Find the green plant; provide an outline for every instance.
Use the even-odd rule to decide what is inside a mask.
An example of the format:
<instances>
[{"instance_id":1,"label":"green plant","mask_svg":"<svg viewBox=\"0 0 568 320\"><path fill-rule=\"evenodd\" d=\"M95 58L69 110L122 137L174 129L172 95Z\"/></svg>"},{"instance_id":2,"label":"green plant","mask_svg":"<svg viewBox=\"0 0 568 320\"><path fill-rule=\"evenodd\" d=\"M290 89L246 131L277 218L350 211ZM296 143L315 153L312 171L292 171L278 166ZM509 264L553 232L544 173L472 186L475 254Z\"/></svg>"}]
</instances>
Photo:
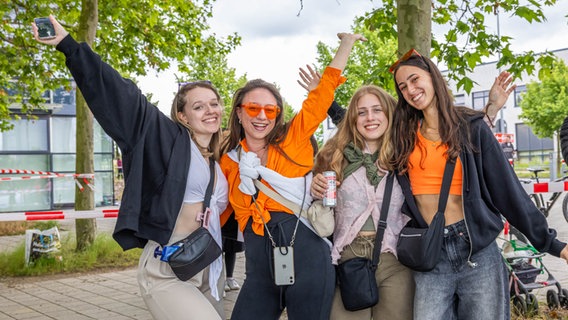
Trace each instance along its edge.
<instances>
[{"instance_id":1,"label":"green plant","mask_svg":"<svg viewBox=\"0 0 568 320\"><path fill-rule=\"evenodd\" d=\"M75 240L71 237L66 237L61 240L61 251L53 256L56 258L41 258L37 260L32 264L26 266L25 261L25 246L23 243L12 252L0 253L0 274L4 276L35 276L79 272L84 272L116 268L124 268L136 266L142 249L135 249L124 251L122 249L109 234L99 234L96 238L92 246L83 251L79 252L75 250Z\"/></svg>"},{"instance_id":2,"label":"green plant","mask_svg":"<svg viewBox=\"0 0 568 320\"><path fill-rule=\"evenodd\" d=\"M47 220L49 221L38 221L34 223L33 224L32 228L34 229L45 230L55 227L57 227L60 231L61 229L60 225L57 221L51 220Z\"/></svg>"}]
</instances>

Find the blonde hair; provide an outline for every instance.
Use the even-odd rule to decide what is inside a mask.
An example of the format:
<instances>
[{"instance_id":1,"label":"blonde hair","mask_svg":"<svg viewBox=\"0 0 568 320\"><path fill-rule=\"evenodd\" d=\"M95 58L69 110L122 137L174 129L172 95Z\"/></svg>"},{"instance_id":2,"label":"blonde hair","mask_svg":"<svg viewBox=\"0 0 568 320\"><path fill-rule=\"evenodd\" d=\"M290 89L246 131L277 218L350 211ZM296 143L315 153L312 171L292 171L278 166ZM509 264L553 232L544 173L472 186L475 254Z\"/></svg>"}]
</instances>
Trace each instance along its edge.
<instances>
[{"instance_id":1,"label":"blonde hair","mask_svg":"<svg viewBox=\"0 0 568 320\"><path fill-rule=\"evenodd\" d=\"M208 146L202 146L195 140L193 130L188 123L179 119L178 112L183 112L185 106L187 102L187 93L191 90L197 88L204 88L213 91L222 107L223 106L221 97L215 87L208 81L198 81L196 82L192 82L181 86L173 100L170 116L172 120L188 129L191 137L198 147L205 158L212 157L217 161L220 159L220 147L222 131L220 127L217 132L213 134L210 142Z\"/></svg>"},{"instance_id":2,"label":"blonde hair","mask_svg":"<svg viewBox=\"0 0 568 320\"><path fill-rule=\"evenodd\" d=\"M358 89L354 94L349 104L345 117L339 124L335 135L327 141L316 156L315 164L313 169L314 173L319 173L330 170L336 172L338 181L343 181L343 169L347 164L343 154L344 149L348 143L352 142L363 151L365 147L365 140L362 135L358 132L357 127L358 113L357 106L358 102L364 95L369 94L376 96L379 100L386 117L389 121L388 126L384 134L380 137L378 152L378 162L381 168L392 171L393 167L391 163L394 150L391 136L392 117L396 103L396 100L384 90L377 86L373 85L365 85Z\"/></svg>"}]
</instances>

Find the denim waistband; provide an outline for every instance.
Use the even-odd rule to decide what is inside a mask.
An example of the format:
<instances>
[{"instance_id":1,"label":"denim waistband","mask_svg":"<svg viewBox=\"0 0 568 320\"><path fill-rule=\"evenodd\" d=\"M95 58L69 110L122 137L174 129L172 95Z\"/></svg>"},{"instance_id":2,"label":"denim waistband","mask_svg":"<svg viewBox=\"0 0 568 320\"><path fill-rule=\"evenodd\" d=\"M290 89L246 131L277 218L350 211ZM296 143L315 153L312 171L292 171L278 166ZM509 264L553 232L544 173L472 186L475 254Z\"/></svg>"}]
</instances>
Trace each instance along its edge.
<instances>
[{"instance_id":1,"label":"denim waistband","mask_svg":"<svg viewBox=\"0 0 568 320\"><path fill-rule=\"evenodd\" d=\"M449 237L462 234L468 234L467 229L465 222L465 219L462 220L457 222L453 224L446 226L445 225L444 231L444 235L445 237Z\"/></svg>"}]
</instances>

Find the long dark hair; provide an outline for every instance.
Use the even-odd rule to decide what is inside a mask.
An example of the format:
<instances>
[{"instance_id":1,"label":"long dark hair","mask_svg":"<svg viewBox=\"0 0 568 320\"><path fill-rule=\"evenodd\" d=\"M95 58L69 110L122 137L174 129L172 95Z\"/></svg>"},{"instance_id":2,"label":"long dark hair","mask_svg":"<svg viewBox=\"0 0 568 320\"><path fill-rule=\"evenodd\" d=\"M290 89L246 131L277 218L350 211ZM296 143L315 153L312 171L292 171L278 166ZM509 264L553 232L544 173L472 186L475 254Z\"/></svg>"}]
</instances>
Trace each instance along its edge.
<instances>
[{"instance_id":1,"label":"long dark hair","mask_svg":"<svg viewBox=\"0 0 568 320\"><path fill-rule=\"evenodd\" d=\"M445 80L436 65L427 57L415 55L399 64L394 71L393 75L396 83L396 74L400 67L407 65L418 67L430 73L435 94L435 104L438 111L438 128L441 140L448 148L446 155L449 159L455 160L464 147L468 152L474 149L470 140L469 129L469 117L480 112L467 108L455 107L454 98ZM417 144L417 130L420 122L424 117L422 111L416 109L408 103L397 85L395 85L398 101L393 117L393 129L394 153L393 164L401 173L407 170L410 155Z\"/></svg>"}]
</instances>

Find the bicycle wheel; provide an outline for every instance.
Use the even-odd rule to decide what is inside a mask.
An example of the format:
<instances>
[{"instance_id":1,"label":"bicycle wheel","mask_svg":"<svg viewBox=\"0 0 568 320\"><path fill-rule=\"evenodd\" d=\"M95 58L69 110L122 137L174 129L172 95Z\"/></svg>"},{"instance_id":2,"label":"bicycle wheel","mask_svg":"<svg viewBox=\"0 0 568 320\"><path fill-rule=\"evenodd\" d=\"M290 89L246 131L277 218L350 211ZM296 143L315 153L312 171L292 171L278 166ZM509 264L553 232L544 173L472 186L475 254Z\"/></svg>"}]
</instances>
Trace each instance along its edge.
<instances>
[{"instance_id":1,"label":"bicycle wheel","mask_svg":"<svg viewBox=\"0 0 568 320\"><path fill-rule=\"evenodd\" d=\"M545 211L544 204L541 194L531 194L530 196L531 200L535 203L536 206L541 212L545 217L548 217L548 213L546 209Z\"/></svg>"},{"instance_id":2,"label":"bicycle wheel","mask_svg":"<svg viewBox=\"0 0 568 320\"><path fill-rule=\"evenodd\" d=\"M561 152L564 159L567 164L568 162L568 118L567 116L564 120L560 130L560 135L559 133L561 148Z\"/></svg>"},{"instance_id":3,"label":"bicycle wheel","mask_svg":"<svg viewBox=\"0 0 568 320\"><path fill-rule=\"evenodd\" d=\"M565 219L568 223L568 197L566 196L565 195L562 204L562 211Z\"/></svg>"}]
</instances>

